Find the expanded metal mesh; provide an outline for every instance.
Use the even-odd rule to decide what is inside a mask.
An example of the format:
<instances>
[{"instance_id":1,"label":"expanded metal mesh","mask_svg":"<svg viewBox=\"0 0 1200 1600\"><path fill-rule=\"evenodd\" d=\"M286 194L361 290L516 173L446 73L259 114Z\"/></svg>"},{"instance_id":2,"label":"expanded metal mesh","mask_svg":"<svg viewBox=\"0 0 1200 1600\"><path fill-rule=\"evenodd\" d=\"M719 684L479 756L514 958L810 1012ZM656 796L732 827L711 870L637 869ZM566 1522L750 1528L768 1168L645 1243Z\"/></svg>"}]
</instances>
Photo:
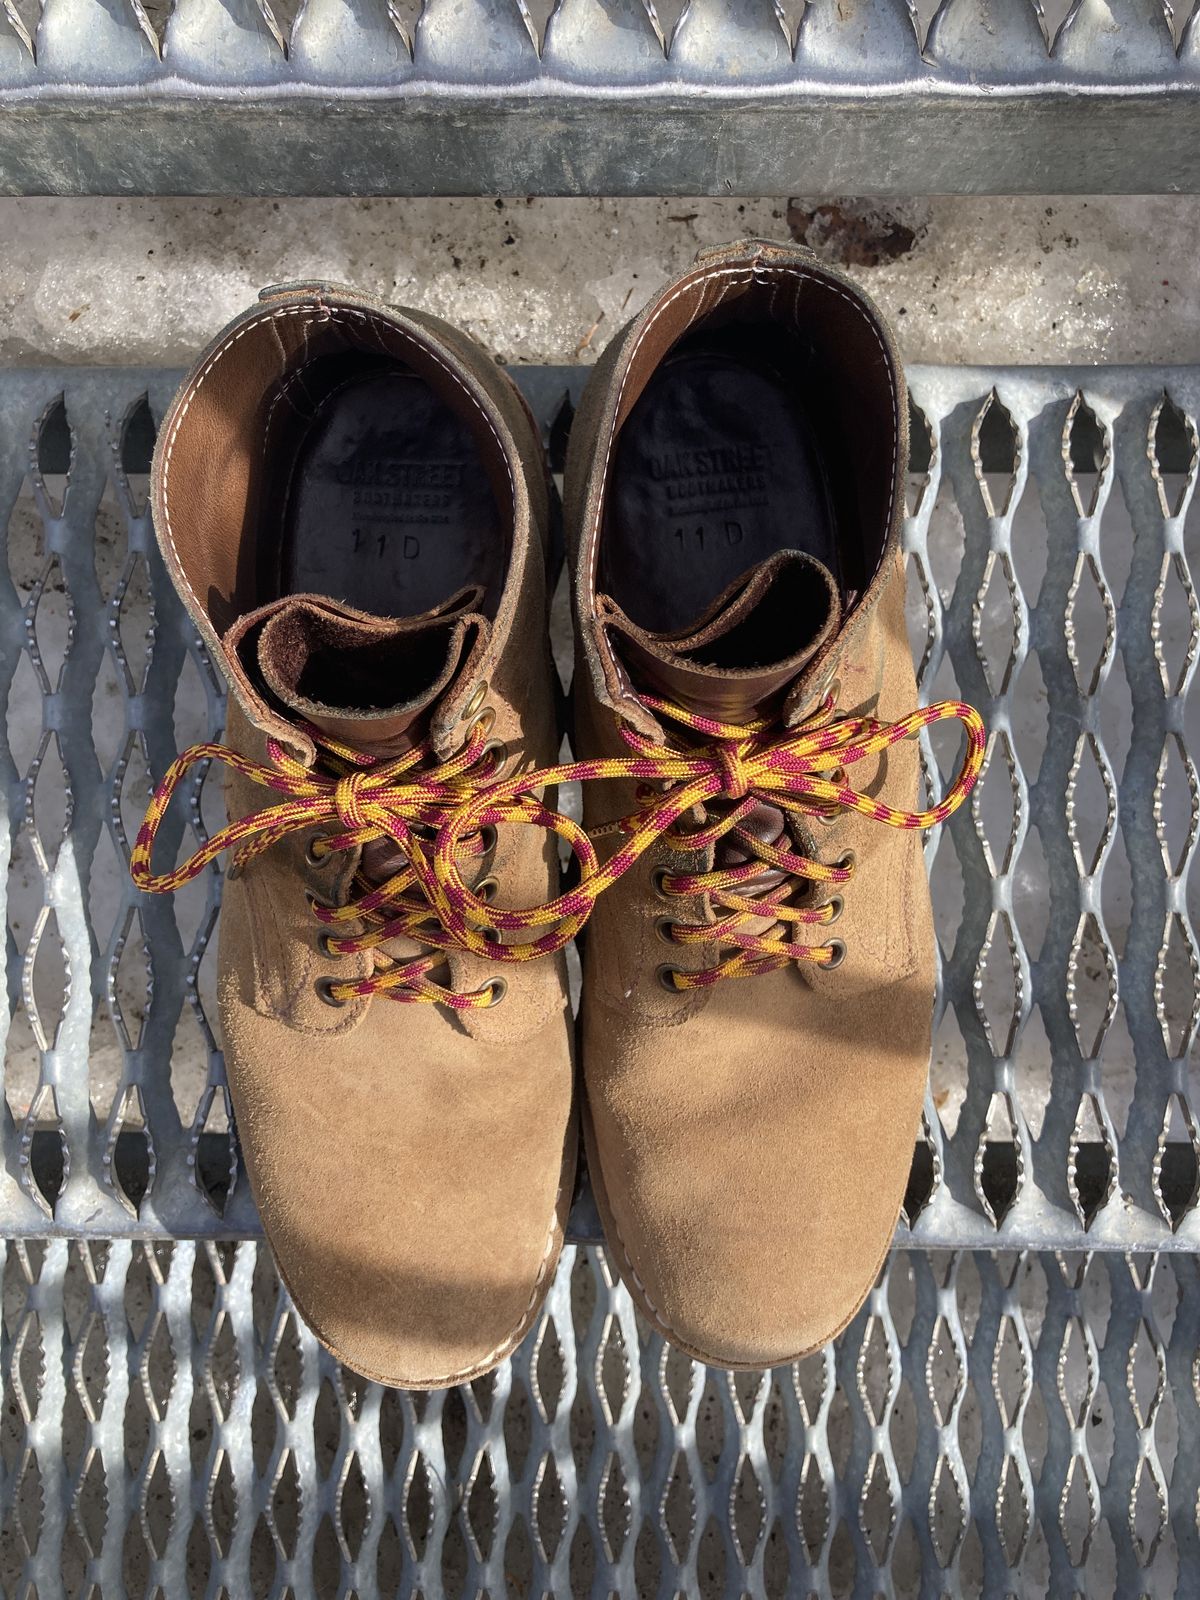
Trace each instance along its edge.
<instances>
[{"instance_id":1,"label":"expanded metal mesh","mask_svg":"<svg viewBox=\"0 0 1200 1600\"><path fill-rule=\"evenodd\" d=\"M0 1127L0 1230L6 1234L0 1581L8 1592L255 1593L674 1593L1182 1592L1197 1555L1197 1136L1190 1079L1200 999L1193 863L1200 820L1194 675L1200 616L1191 577L1200 369L960 370L913 370L915 450L907 528L910 632L925 699L956 691L983 710L993 739L977 799L927 844L942 962L931 1083L900 1243L866 1309L834 1348L763 1381L706 1374L648 1337L593 1250L568 1250L539 1333L494 1380L423 1401L344 1379L299 1326L272 1274L237 1157L210 1018L220 875L214 870L172 901L135 894L125 868L150 782L182 746L221 727L220 685L158 562L144 500L149 446L176 375L134 371L9 372L0 377L0 521L7 529L7 577L0 581L0 679L8 709L1 761L9 1000ZM534 368L518 374L557 454L583 374ZM161 848L187 850L221 814L220 777L198 778ZM924 754L936 790L958 753L935 732Z\"/></svg>"},{"instance_id":2,"label":"expanded metal mesh","mask_svg":"<svg viewBox=\"0 0 1200 1600\"><path fill-rule=\"evenodd\" d=\"M427 1396L385 1390L345 1374L297 1322L261 1245L57 1241L11 1245L4 1283L3 1361L8 1385L0 1441L5 1484L0 1576L6 1594L192 1596L619 1596L974 1595L1194 1595L1200 1417L1193 1366L1200 1337L1200 1288L1194 1258L896 1253L862 1314L836 1343L792 1368L735 1377L706 1370L666 1349L609 1282L600 1252L568 1246L538 1330L493 1378Z\"/></svg>"},{"instance_id":3,"label":"expanded metal mesh","mask_svg":"<svg viewBox=\"0 0 1200 1600\"><path fill-rule=\"evenodd\" d=\"M1191 686L1200 627L1188 556L1200 375L1190 369L1010 372L919 369L913 373L915 454L908 525L910 630L925 698L956 692L983 710L992 744L976 800L927 844L943 964L931 1092L906 1207L915 1242L953 1246L1196 1248L1197 1134L1188 1074L1200 1000L1192 866L1200 817ZM151 786L183 744L218 732L224 708L214 671L164 576L143 498L153 420L172 390L172 374L48 371L1 379L0 518L8 527L9 581L0 584L0 683L9 707L0 771L8 813L7 905L9 997L0 1220L8 1234L240 1236L258 1231L230 1135L221 1060L213 1036L212 985L220 878L215 868L172 900L138 895L127 878L128 847ZM187 852L221 809L219 773L172 810L160 850ZM523 378L556 450L582 374L541 368ZM948 771L958 752L951 736L926 758Z\"/></svg>"}]
</instances>

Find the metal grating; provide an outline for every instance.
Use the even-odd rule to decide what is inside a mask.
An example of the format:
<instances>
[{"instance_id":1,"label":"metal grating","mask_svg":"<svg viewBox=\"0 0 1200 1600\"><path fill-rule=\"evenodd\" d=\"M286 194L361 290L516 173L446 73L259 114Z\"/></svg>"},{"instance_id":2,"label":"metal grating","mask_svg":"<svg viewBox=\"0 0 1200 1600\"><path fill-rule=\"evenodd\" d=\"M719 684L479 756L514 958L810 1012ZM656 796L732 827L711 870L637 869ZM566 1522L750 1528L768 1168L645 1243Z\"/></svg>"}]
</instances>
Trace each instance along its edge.
<instances>
[{"instance_id":1,"label":"metal grating","mask_svg":"<svg viewBox=\"0 0 1200 1600\"><path fill-rule=\"evenodd\" d=\"M220 878L214 873L170 902L135 895L124 866L149 783L182 745L221 726L219 686L159 566L143 498L152 434L178 375L126 369L0 374L0 522L7 527L7 581L0 581L0 672L8 709L0 769L8 945L0 1225L8 1241L0 1338L0 1587L5 1593L170 1595L577 1594L1187 1594L1195 1568L1200 1474L1197 1135L1190 1082L1200 999L1193 864L1200 821L1194 676L1200 620L1192 579L1200 369L914 369L909 626L926 697L957 691L983 708L994 740L976 802L928 843L943 972L931 1085L900 1244L863 1312L835 1346L766 1378L706 1373L647 1334L594 1248L568 1248L539 1331L492 1380L427 1398L384 1391L344 1375L299 1325L273 1275L226 1123L221 1063L208 1024ZM517 374L559 455L582 370L524 369ZM221 811L218 781L202 782L173 822L179 847ZM926 748L931 771L953 748Z\"/></svg>"},{"instance_id":2,"label":"metal grating","mask_svg":"<svg viewBox=\"0 0 1200 1600\"><path fill-rule=\"evenodd\" d=\"M1200 1282L1194 1257L895 1254L864 1310L838 1342L791 1368L734 1377L692 1365L639 1324L627 1295L610 1287L600 1253L568 1246L538 1330L492 1378L427 1396L381 1389L345 1374L298 1323L260 1245L55 1241L10 1245L4 1280L5 1411L0 1429L0 1583L7 1595L270 1596L630 1596L1027 1596L1194 1595L1200 1420L1193 1361L1200 1338Z\"/></svg>"},{"instance_id":3,"label":"metal grating","mask_svg":"<svg viewBox=\"0 0 1200 1600\"><path fill-rule=\"evenodd\" d=\"M1197 1250L1200 1141L1191 1076L1200 1002L1195 855L1200 816L1198 697L1189 693L1200 636L1200 612L1191 579L1200 369L982 371L918 368L911 374L915 448L908 523L910 631L926 698L955 693L982 708L993 739L978 794L927 847L943 966L926 1132L916 1151L902 1241L934 1246ZM128 846L150 788L183 744L218 733L223 708L216 678L161 569L143 496L154 425L177 381L169 372L62 370L0 376L0 519L8 528L8 580L0 584L0 684L9 708L0 772L10 826L5 832L10 1011L5 1047L0 1226L9 1236L253 1237L258 1227L229 1133L222 1068L210 1021L220 878L214 870L171 900L138 895L127 878ZM518 372L555 452L561 448L583 369L525 369ZM186 849L221 810L219 773L169 814L165 848ZM948 770L956 745L925 749Z\"/></svg>"},{"instance_id":4,"label":"metal grating","mask_svg":"<svg viewBox=\"0 0 1200 1600\"><path fill-rule=\"evenodd\" d=\"M1200 30L1194 10L1176 26L1165 0L1076 0L1058 27L1048 26L1040 0L943 0L926 29L909 0L813 0L805 7L768 0L697 0L654 7L649 0L430 0L402 7L385 0L306 0L275 15L266 0L41 0L3 0L0 16L0 193L469 194L481 193L658 194L1167 192L1200 189Z\"/></svg>"}]
</instances>

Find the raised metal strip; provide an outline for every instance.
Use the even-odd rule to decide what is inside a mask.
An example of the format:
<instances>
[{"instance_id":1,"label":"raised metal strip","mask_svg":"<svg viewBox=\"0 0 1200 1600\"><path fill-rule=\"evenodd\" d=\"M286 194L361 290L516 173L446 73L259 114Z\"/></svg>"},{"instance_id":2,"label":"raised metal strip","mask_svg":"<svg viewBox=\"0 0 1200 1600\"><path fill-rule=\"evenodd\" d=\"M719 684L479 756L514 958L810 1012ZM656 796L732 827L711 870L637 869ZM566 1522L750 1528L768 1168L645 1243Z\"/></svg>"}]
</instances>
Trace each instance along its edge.
<instances>
[{"instance_id":1,"label":"raised metal strip","mask_svg":"<svg viewBox=\"0 0 1200 1600\"><path fill-rule=\"evenodd\" d=\"M1200 189L1200 50L1194 11L1177 38L1162 0L1077 0L1051 39L1035 0L944 0L925 34L906 0L811 0L794 32L772 0L691 0L668 32L646 0L558 0L540 33L521 0L426 0L409 32L386 0L305 0L286 35L264 0L177 0L160 33L137 0L45 0L33 37L8 0L0 8L0 193L441 194L507 193L628 194L1169 192Z\"/></svg>"},{"instance_id":2,"label":"raised metal strip","mask_svg":"<svg viewBox=\"0 0 1200 1600\"><path fill-rule=\"evenodd\" d=\"M892 1257L865 1307L835 1344L767 1375L712 1372L669 1350L641 1324L597 1251L568 1246L540 1324L508 1364L469 1387L426 1395L386 1391L341 1370L299 1323L262 1246L58 1240L10 1243L3 1277L0 1588L14 1597L88 1594L451 1597L485 1594L756 1596L1048 1595L1193 1596L1195 1589L1200 1420L1193 1366L1200 1333L1200 1282L1194 1257L900 1252Z\"/></svg>"},{"instance_id":3,"label":"raised metal strip","mask_svg":"<svg viewBox=\"0 0 1200 1600\"><path fill-rule=\"evenodd\" d=\"M957 693L981 707L993 738L976 800L927 844L942 957L931 1092L899 1240L939 1246L1196 1250L1198 1143L1190 1078L1200 1004L1195 861L1200 795L1194 764L1200 709L1192 690L1200 622L1190 568L1200 369L968 369L913 369L915 458L907 526L910 631L925 699ZM218 732L223 712L216 678L163 573L136 483L176 373L59 369L0 375L0 522L9 525L9 575L0 585L0 689L8 699L7 740L0 754L7 878L9 1030L0 1129L0 1229L11 1236L252 1237L259 1225L222 1120L226 1091L210 1013L219 879L215 872L171 900L137 895L126 877L127 841L148 795L145 767L160 775L182 741ZM561 449L583 369L516 370L555 452ZM171 816L160 850L187 849L221 802L217 775ZM578 1209L575 1229L591 1237L594 1217ZM154 614L136 597L146 573ZM71 805L62 824L63 772Z\"/></svg>"}]
</instances>

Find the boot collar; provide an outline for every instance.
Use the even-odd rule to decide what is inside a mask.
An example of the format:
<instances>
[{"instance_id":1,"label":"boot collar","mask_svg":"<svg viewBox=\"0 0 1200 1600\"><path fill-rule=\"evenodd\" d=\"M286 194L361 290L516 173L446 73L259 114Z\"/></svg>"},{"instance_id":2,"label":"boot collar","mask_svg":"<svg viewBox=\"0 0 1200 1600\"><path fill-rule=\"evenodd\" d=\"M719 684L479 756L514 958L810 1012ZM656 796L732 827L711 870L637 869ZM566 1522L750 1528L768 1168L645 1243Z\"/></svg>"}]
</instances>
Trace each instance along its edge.
<instances>
[{"instance_id":1,"label":"boot collar","mask_svg":"<svg viewBox=\"0 0 1200 1600\"><path fill-rule=\"evenodd\" d=\"M251 725L293 751L307 765L315 759L315 747L294 713L246 664L246 641L255 627L262 629L273 606L256 593L257 541L268 527L267 509L256 504L254 486L272 401L281 381L293 377L319 344L340 338L375 353L390 351L472 420L511 540L506 576L489 628L463 629L458 668L445 682L431 711L429 735L441 755L456 750L495 670L528 578L533 511L529 475L522 467L517 443L493 391L495 378L483 381L461 335L432 318L331 286L306 284L269 291L268 298L233 321L199 357L167 410L156 443L151 490L156 534L170 576L195 627ZM323 611L322 597L301 598ZM337 608L353 624L362 619Z\"/></svg>"},{"instance_id":2,"label":"boot collar","mask_svg":"<svg viewBox=\"0 0 1200 1600\"><path fill-rule=\"evenodd\" d=\"M575 441L581 481L576 495L575 584L577 634L584 658L578 669L590 672L596 698L639 731L662 743L666 737L660 722L640 698L617 643L632 638L598 588L599 552L606 512L608 482L617 436L653 372L682 336L716 309L757 285L770 288L772 314L799 316L814 296L813 316L848 318L880 357L874 379L881 428L864 430L862 448L878 461L864 464L864 472L887 478L875 535L878 557L861 586L841 596L837 626L824 635L803 662L789 662L787 676L772 689L782 695L781 716L791 726L809 714L831 684L843 646L864 628L893 565L903 516L902 471L907 455L907 396L902 367L888 327L867 297L843 274L818 262L808 250L751 239L697 257L697 266L660 291L605 352L602 393Z\"/></svg>"}]
</instances>

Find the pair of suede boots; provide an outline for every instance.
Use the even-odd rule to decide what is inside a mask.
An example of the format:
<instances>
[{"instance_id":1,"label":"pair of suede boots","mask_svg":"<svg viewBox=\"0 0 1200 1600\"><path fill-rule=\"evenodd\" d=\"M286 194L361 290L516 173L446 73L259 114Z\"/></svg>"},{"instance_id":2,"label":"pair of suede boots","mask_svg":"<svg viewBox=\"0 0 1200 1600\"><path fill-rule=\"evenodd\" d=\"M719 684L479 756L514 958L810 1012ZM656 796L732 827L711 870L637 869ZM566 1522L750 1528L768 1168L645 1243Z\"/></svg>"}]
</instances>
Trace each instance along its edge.
<instances>
[{"instance_id":1,"label":"pair of suede boots","mask_svg":"<svg viewBox=\"0 0 1200 1600\"><path fill-rule=\"evenodd\" d=\"M226 743L188 750L157 789L133 853L140 887L171 891L230 851L220 933L219 1001L229 1079L249 1177L277 1263L300 1312L336 1357L373 1380L414 1389L465 1382L503 1360L532 1328L555 1269L575 1182L579 1123L613 1262L646 1317L680 1348L706 1363L757 1368L790 1360L836 1335L864 1299L886 1253L901 1205L926 1079L936 967L920 830L945 818L968 794L984 753L978 714L955 702L917 710L898 538L906 463L906 394L896 351L879 313L852 283L795 247L748 240L706 252L615 337L593 372L572 430L564 491L577 635L571 760L559 761L564 732L546 628L554 494L535 426L516 388L482 349L442 321L333 286L271 288L201 356L162 422L153 475L153 514L168 573L231 690ZM176 871L153 871L154 832L176 786L197 761L226 762L229 825ZM940 804L919 811L918 729L937 718L960 718L967 734L962 770ZM564 948L584 932L578 1085ZM582 823L556 809L558 785L580 783Z\"/></svg>"}]
</instances>

